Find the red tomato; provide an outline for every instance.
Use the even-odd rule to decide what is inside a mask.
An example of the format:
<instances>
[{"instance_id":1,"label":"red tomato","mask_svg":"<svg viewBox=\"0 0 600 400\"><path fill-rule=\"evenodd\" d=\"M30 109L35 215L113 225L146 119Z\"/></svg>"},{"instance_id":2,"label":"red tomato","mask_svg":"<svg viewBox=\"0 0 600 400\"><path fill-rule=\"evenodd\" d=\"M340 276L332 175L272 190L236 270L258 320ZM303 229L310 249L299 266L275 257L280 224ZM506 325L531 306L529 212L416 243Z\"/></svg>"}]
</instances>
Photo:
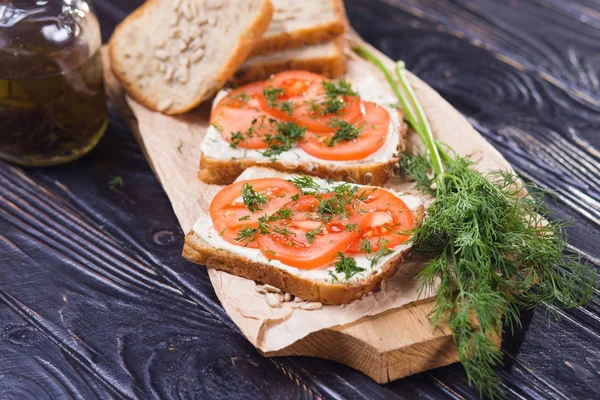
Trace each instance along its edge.
<instances>
[{"instance_id":1,"label":"red tomato","mask_svg":"<svg viewBox=\"0 0 600 400\"><path fill-rule=\"evenodd\" d=\"M281 90L282 92L276 99L277 103L291 102L292 110L303 104L308 99L316 95L322 88L322 81L328 80L325 76L304 71L285 71L272 76L272 78L265 82L264 90ZM271 115L280 119L291 120L291 114L286 110L276 107L270 107L267 99L263 95L260 100L262 109L266 111Z\"/></svg>"},{"instance_id":2,"label":"red tomato","mask_svg":"<svg viewBox=\"0 0 600 400\"><path fill-rule=\"evenodd\" d=\"M364 159L378 150L385 144L390 122L390 115L384 108L370 102L363 102L365 111L364 118L355 122L353 124L360 132L358 138L348 141L344 140L336 142L333 146L329 147L327 142L331 140L335 134L334 132L328 133L319 133L307 131L305 135L304 141L300 143L301 148L311 155L326 160L336 160L343 161Z\"/></svg>"},{"instance_id":3,"label":"red tomato","mask_svg":"<svg viewBox=\"0 0 600 400\"><path fill-rule=\"evenodd\" d=\"M242 134L243 140L236 140L236 146L240 148L255 149L262 149L267 147L264 137L268 134L274 134L275 130L270 122L274 118L266 113L261 107L262 93L265 83L263 82L255 82L238 88L232 91L220 101L211 113L211 124L221 131L222 138L231 143L233 135L237 133Z\"/></svg>"},{"instance_id":4,"label":"red tomato","mask_svg":"<svg viewBox=\"0 0 600 400\"><path fill-rule=\"evenodd\" d=\"M224 240L237 245L257 248L256 241L245 241L235 240L243 228L257 228L260 216L269 215L280 209L283 205L290 201L290 197L300 192L294 184L280 178L262 178L258 179L237 182L224 188L215 196L210 205L209 210L215 229ZM249 184L255 192L266 198L266 204L255 204L255 209L252 213L242 199L242 188L244 184Z\"/></svg>"},{"instance_id":5,"label":"red tomato","mask_svg":"<svg viewBox=\"0 0 600 400\"><path fill-rule=\"evenodd\" d=\"M358 234L356 230L348 232L345 228L347 224L355 222L357 214L351 206L347 206L347 215L336 216L327 221L323 221L320 215L315 212L319 204L319 200L313 195L304 195L297 200L289 203L285 206L293 211L293 218L274 222L275 232L257 237L258 247L268 260L277 260L285 264L301 269L313 269L326 265L335 260L340 252L344 252L348 246L356 240ZM331 194L324 194L323 198L331 197Z\"/></svg>"},{"instance_id":6,"label":"red tomato","mask_svg":"<svg viewBox=\"0 0 600 400\"><path fill-rule=\"evenodd\" d=\"M410 236L409 232L413 229L415 223L413 214L406 204L399 198L390 192L384 189L378 188L372 191L367 191L368 195L367 199L363 200L364 207L369 211L363 215L362 220L359 225L358 240L351 245L348 249L348 253L358 253L364 251L365 241L368 241L372 252L378 251L382 245L389 249L408 240Z\"/></svg>"},{"instance_id":7,"label":"red tomato","mask_svg":"<svg viewBox=\"0 0 600 400\"><path fill-rule=\"evenodd\" d=\"M323 133L334 132L336 128L332 127L332 122L336 119L347 122L352 123L362 118L361 101L358 97L348 96L338 98L339 102L344 103L345 106L336 113L325 113L325 108L318 103L323 101L323 96L317 96L305 101L293 110L291 119L301 126L305 126L308 131Z\"/></svg>"}]
</instances>

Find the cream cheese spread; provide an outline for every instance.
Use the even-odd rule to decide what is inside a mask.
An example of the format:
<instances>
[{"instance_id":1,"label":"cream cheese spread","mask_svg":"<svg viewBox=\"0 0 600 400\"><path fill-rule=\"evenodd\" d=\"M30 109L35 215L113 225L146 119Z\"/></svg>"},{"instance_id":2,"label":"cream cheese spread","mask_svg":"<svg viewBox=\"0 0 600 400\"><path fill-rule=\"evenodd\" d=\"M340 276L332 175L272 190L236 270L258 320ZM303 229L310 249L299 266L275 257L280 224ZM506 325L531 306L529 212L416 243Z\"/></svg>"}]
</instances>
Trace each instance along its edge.
<instances>
[{"instance_id":1,"label":"cream cheese spread","mask_svg":"<svg viewBox=\"0 0 600 400\"><path fill-rule=\"evenodd\" d=\"M225 241L215 229L209 213L203 211L193 228L195 234L201 238L212 247L225 250L253 261L270 265L306 279L331 282L334 276L341 282L359 281L372 274L379 273L387 261L399 253L409 248L409 244L401 244L392 248L392 252L378 260L376 265L371 266L371 261L367 255L352 255L358 266L365 270L359 272L346 281L344 274L334 272L336 266L332 265L310 270L304 270L284 264L276 260L269 260L257 249L240 246ZM285 174L264 168L249 168L238 177L237 181L269 177L280 177L286 179L293 178L294 174ZM396 193L389 190L405 202L409 209L414 212L423 202L418 197ZM318 185L327 190L334 187L336 183L332 181L331 186L325 179L313 178Z\"/></svg>"},{"instance_id":2,"label":"cream cheese spread","mask_svg":"<svg viewBox=\"0 0 600 400\"><path fill-rule=\"evenodd\" d=\"M387 110L390 115L390 124L384 145L379 149L362 160L346 161L336 161L324 160L310 155L297 145L288 151L284 152L277 156L277 160L284 163L294 165L309 162L315 162L325 165L336 166L378 162L386 162L398 154L397 149L400 141L399 134L401 123L398 111L392 106L398 102L394 96L390 96L384 84L371 76L353 80L352 85L354 90L359 93L360 97L364 100L378 104ZM270 163L271 159L263 155L261 150L253 150L241 148L231 148L229 143L222 138L220 133L212 124L207 130L206 134L201 146L201 151L212 158L224 160L246 158ZM213 100L213 109L223 97L227 95L227 91L221 90Z\"/></svg>"}]
</instances>

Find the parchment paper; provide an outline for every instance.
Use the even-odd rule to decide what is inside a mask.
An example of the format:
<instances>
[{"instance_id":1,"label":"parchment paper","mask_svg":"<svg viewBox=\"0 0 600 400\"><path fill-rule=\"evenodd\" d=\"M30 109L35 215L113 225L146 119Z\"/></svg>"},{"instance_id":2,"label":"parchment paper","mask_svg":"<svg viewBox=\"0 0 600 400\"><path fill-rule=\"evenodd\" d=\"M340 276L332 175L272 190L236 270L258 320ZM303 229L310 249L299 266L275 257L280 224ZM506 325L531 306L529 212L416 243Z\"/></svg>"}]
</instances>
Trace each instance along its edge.
<instances>
[{"instance_id":1,"label":"parchment paper","mask_svg":"<svg viewBox=\"0 0 600 400\"><path fill-rule=\"evenodd\" d=\"M264 352L276 351L287 347L311 333L331 327L350 323L365 317L403 306L419 299L415 275L425 264L426 260L418 256L403 265L398 273L379 291L353 303L342 306L324 306L321 310L308 311L299 309L295 303L286 303L280 308L272 308L266 304L263 296L254 291L255 282L213 270L209 270L209 276L219 299L229 315L252 344ZM138 128L138 138L157 176L162 183L184 232L188 232L196 220L200 210L207 208L211 197L221 187L205 184L197 178L201 142L208 124L210 109L208 102L199 108L185 115L173 117L150 111L128 97L127 102L137 120ZM497 168L511 170L504 158L472 128L468 121L430 87L410 73L409 78L428 117L436 137L449 145L462 155L469 156L478 162L477 168L482 171ZM378 69L348 50L348 78L372 75L384 79ZM390 69L394 66L391 61L352 34L348 36L348 48L357 43L368 47L382 58ZM406 183L394 181L389 185L396 189L417 195ZM409 135L408 148L413 149L419 144L415 134ZM118 87L113 77L109 76L109 86ZM434 295L426 292L421 298Z\"/></svg>"}]
</instances>

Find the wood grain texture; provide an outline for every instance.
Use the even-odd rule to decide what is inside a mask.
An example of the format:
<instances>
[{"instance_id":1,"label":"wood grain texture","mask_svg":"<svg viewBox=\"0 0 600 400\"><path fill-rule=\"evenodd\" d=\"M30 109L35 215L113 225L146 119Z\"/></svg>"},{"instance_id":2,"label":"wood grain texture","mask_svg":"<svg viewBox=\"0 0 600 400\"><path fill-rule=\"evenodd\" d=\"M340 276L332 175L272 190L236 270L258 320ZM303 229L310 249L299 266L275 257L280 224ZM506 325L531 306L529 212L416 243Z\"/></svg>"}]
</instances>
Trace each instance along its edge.
<instances>
[{"instance_id":1,"label":"wood grain texture","mask_svg":"<svg viewBox=\"0 0 600 400\"><path fill-rule=\"evenodd\" d=\"M113 113L109 131L96 150L84 159L64 167L22 170L0 162L0 398L57 398L297 398L442 399L477 398L477 392L467 386L462 368L456 364L380 386L359 372L333 362L303 357L264 358L248 345L219 306L204 272L179 258L183 238L165 196L123 122ZM550 204L557 217L577 221L570 230L571 244L592 261L600 259L600 230L596 222L600 187L596 182L600 149L598 91L600 7L596 0L518 0L508 1L426 0L345 1L352 24L360 34L391 57L405 59L411 68L462 111L523 175L558 193L558 202ZM506 333L504 338L505 366L499 369L509 398L593 399L600 391L600 304L597 300L582 308L561 313L559 320L548 320L544 306L525 314L515 334ZM119 19L136 7L142 0L96 0L105 40ZM123 176L124 187L111 190L107 182L114 176Z\"/></svg>"}]
</instances>

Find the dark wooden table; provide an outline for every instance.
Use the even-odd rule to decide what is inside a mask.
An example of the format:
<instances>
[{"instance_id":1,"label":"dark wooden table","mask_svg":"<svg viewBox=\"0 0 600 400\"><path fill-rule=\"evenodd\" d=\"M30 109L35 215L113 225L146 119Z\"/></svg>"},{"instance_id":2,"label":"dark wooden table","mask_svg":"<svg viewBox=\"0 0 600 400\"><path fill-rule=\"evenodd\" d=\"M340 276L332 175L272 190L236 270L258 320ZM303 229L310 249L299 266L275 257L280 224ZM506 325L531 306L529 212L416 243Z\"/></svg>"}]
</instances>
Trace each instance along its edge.
<instances>
[{"instance_id":1,"label":"dark wooden table","mask_svg":"<svg viewBox=\"0 0 600 400\"><path fill-rule=\"evenodd\" d=\"M204 271L181 258L183 236L167 199L126 126L113 109L109 131L96 149L80 161L56 168L24 169L0 162L0 398L22 399L69 398L382 398L477 398L477 392L469 387L459 364L436 370L380 386L358 372L332 362L306 358L264 359L244 338L223 311ZM361 35L393 58L405 60L411 70L428 82L456 107L497 147L523 177L556 192L556 202L549 202L556 217L574 221L569 241L597 270L600 251L600 3L596 0L381 0L346 1L350 21ZM499 370L510 398L600 398L600 307L597 299L585 307L561 313L559 320L548 320L545 307L523 314L523 327L504 337L505 366ZM105 41L117 23L142 1L138 0L96 0ZM123 187L111 188L109 180L122 176Z\"/></svg>"}]
</instances>

